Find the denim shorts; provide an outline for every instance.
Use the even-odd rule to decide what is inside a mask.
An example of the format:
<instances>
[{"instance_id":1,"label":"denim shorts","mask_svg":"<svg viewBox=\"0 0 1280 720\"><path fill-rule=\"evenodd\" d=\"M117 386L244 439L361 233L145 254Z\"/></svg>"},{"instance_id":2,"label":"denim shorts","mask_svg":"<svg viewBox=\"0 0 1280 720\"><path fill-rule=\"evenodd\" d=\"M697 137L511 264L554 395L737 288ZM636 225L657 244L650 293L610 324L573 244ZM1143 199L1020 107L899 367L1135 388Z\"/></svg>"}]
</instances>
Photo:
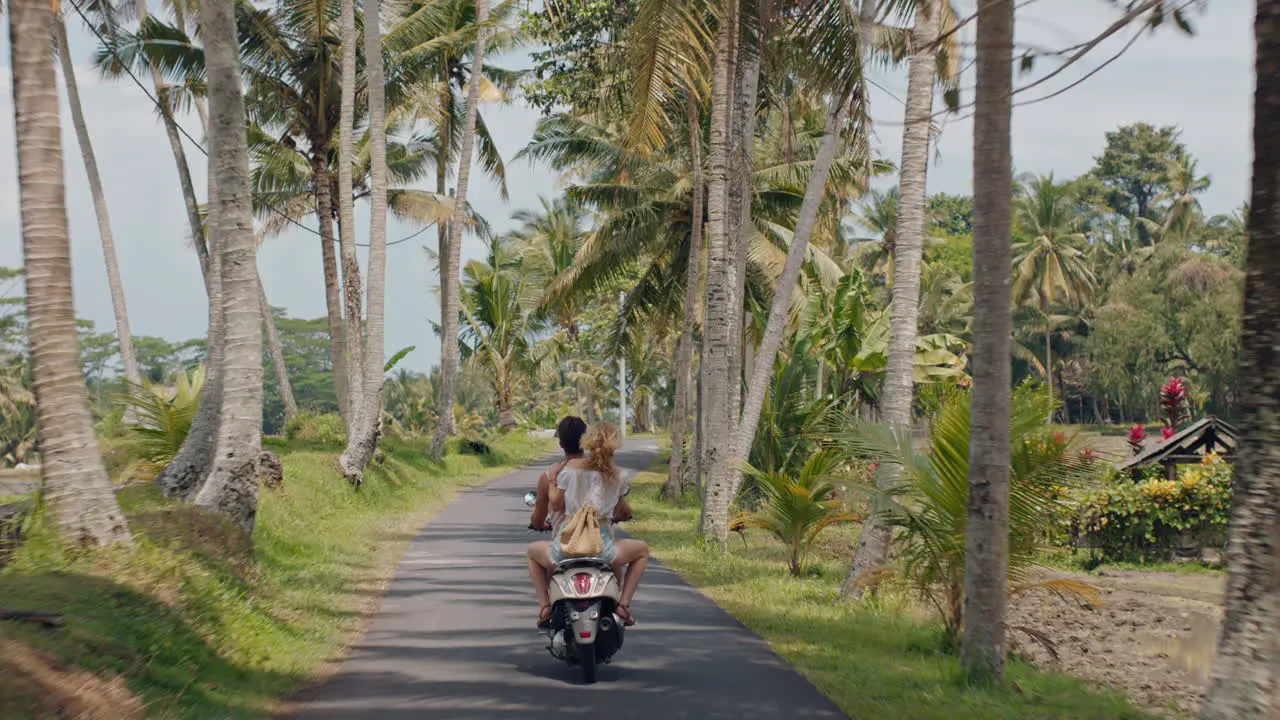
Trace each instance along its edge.
<instances>
[{"instance_id":1,"label":"denim shorts","mask_svg":"<svg viewBox=\"0 0 1280 720\"><path fill-rule=\"evenodd\" d=\"M607 563L612 564L618 554L611 526L601 527L602 551L597 558ZM567 559L562 550L558 532L549 549L549 554L553 563L558 563Z\"/></svg>"}]
</instances>

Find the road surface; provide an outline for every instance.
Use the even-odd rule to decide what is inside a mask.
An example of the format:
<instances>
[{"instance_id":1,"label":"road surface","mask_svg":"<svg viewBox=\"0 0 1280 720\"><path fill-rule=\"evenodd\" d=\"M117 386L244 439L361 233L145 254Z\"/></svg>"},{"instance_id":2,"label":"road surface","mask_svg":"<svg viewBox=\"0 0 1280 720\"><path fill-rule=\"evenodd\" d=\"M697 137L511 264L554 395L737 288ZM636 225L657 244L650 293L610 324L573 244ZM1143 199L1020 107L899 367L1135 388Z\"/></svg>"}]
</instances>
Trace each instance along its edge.
<instances>
[{"instance_id":1,"label":"road surface","mask_svg":"<svg viewBox=\"0 0 1280 720\"><path fill-rule=\"evenodd\" d=\"M513 473L459 497L425 528L406 553L382 606L335 675L316 691L297 717L307 720L433 718L442 720L598 718L602 720L838 719L846 717L753 634L670 571L651 562L633 607L639 624L627 632L625 644L611 665L601 666L596 686L580 685L580 670L552 659L534 625L537 612L525 565L524 547L533 537L526 530L528 511L521 496L533 486L545 465ZM657 453L652 441L634 440L617 455L620 465L630 473L649 467Z\"/></svg>"}]
</instances>

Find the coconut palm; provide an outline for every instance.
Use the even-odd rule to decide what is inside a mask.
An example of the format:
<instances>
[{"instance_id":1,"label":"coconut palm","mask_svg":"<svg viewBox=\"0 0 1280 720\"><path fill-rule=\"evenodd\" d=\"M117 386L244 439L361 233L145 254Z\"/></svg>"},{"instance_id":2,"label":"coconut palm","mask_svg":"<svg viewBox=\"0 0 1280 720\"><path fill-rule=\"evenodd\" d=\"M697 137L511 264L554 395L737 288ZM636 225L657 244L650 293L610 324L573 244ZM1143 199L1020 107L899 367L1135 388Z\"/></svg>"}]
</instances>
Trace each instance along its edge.
<instances>
[{"instance_id":1,"label":"coconut palm","mask_svg":"<svg viewBox=\"0 0 1280 720\"><path fill-rule=\"evenodd\" d=\"M463 273L461 333L459 345L463 358L469 363L483 370L493 389L501 429L505 431L516 427L513 411L517 390L539 367L542 355L535 340L543 328L531 310L538 289L522 271L518 243L506 238L491 240L487 259L468 262Z\"/></svg>"},{"instance_id":2,"label":"coconut palm","mask_svg":"<svg viewBox=\"0 0 1280 720\"><path fill-rule=\"evenodd\" d=\"M859 516L844 511L832 480L845 460L839 452L824 450L809 456L799 471L768 471L752 469L749 473L762 494L760 508L742 515L744 526L766 529L788 548L788 566L792 575L798 576L802 573L809 549L819 534L827 528L837 524L857 521Z\"/></svg>"},{"instance_id":3,"label":"coconut palm","mask_svg":"<svg viewBox=\"0 0 1280 720\"><path fill-rule=\"evenodd\" d=\"M977 79L974 138L974 256L975 278L972 421L967 455L969 486L966 521L964 589L965 630L962 643L962 661L969 680L979 683L999 683L1003 677L1005 657L1005 611L1008 587L1010 494L1011 308L1009 269L1012 265L1012 212L1011 103L1014 3L990 3L980 6L977 17Z\"/></svg>"},{"instance_id":4,"label":"coconut palm","mask_svg":"<svg viewBox=\"0 0 1280 720\"><path fill-rule=\"evenodd\" d=\"M201 15L209 90L210 138L211 217L219 260L224 327L222 417L218 430L215 463L195 498L195 503L225 516L248 532L252 532L257 510L259 452L261 448L262 406L262 336L256 256L257 245L253 225L245 106L234 3L229 0L202 3Z\"/></svg>"},{"instance_id":5,"label":"coconut palm","mask_svg":"<svg viewBox=\"0 0 1280 720\"><path fill-rule=\"evenodd\" d=\"M1197 175L1197 162L1189 156L1183 156L1179 163L1170 168L1169 177L1169 190L1156 198L1156 202L1168 203L1164 221L1161 227L1161 237L1166 238L1177 239L1184 242L1190 239L1197 224L1203 216L1197 196L1210 187L1210 177Z\"/></svg>"},{"instance_id":6,"label":"coconut palm","mask_svg":"<svg viewBox=\"0 0 1280 720\"><path fill-rule=\"evenodd\" d=\"M1280 519L1280 477L1271 456L1278 427L1271 405L1280 374L1275 353L1279 321L1275 299L1280 289L1280 232L1271 209L1280 195L1276 138L1280 126L1280 2L1258 2L1255 23L1257 81L1254 106L1254 167L1249 220L1249 250L1247 256L1241 379L1243 383L1242 431L1234 482L1224 618L1202 717L1208 720L1260 720L1276 713L1275 676L1272 639L1280 629L1274 608L1277 573L1275 545Z\"/></svg>"},{"instance_id":7,"label":"coconut palm","mask_svg":"<svg viewBox=\"0 0 1280 720\"><path fill-rule=\"evenodd\" d=\"M966 591L966 536L971 442L970 438L972 393L954 393L931 420L929 446L920 452L911 447L909 431L845 416L833 422L832 441L849 455L879 463L882 474L889 466L898 470L899 479L893 487L874 490L874 505L880 506L891 525L899 530L898 545L903 571L914 586L940 613L950 645L958 645L964 617ZM1002 594L1014 594L1037 588L1097 599L1096 591L1073 581L1035 581L1046 523L1068 510L1054 487L1082 487L1092 476L1093 468L1071 438L1057 435L1042 422L1050 401L1039 389L1025 385L1012 395L1009 431L1011 440L1009 529L1008 534L1008 579Z\"/></svg>"},{"instance_id":8,"label":"coconut palm","mask_svg":"<svg viewBox=\"0 0 1280 720\"><path fill-rule=\"evenodd\" d=\"M472 69L469 82L465 118L462 129L457 188L453 217L450 223L447 253L441 253L442 268L447 268L447 274L442 275L442 357L441 361L442 375L440 402L440 419L433 439L432 454L438 460L443 456L445 441L452 428L449 418L452 412L459 358L458 347L452 339L459 335L460 285L453 280L460 266L462 233L465 216L461 212L467 201L476 133L478 106L480 98L480 80L483 75L485 43L487 37L490 4L488 0L475 0L476 37L472 51Z\"/></svg>"},{"instance_id":9,"label":"coconut palm","mask_svg":"<svg viewBox=\"0 0 1280 720\"><path fill-rule=\"evenodd\" d=\"M352 395L356 421L349 430L347 446L339 460L339 466L347 480L357 487L362 483L364 470L372 458L381 434L382 420L382 391L385 374L385 309L388 187L385 83L378 0L367 0L365 19L369 108L369 149L370 165L369 184L371 216L367 309L368 323L362 357L364 377L359 379L353 372L352 383L362 391ZM353 169L344 160L342 167L348 174ZM347 158L353 160L349 144ZM358 342L353 346L357 352L361 350ZM355 316L359 314L358 296ZM353 256L352 264L359 268ZM350 276L344 271L344 281Z\"/></svg>"},{"instance_id":10,"label":"coconut palm","mask_svg":"<svg viewBox=\"0 0 1280 720\"><path fill-rule=\"evenodd\" d=\"M1077 307L1083 296L1097 285L1086 256L1079 246L1086 238L1077 223L1069 186L1054 182L1053 174L1030 180L1020 188L1014 206L1017 227L1022 237L1014 246L1015 276L1013 286L1013 301L1021 306L1033 298L1045 319L1045 378L1052 398L1052 306L1059 303Z\"/></svg>"},{"instance_id":11,"label":"coconut palm","mask_svg":"<svg viewBox=\"0 0 1280 720\"><path fill-rule=\"evenodd\" d=\"M73 124L93 201L104 258L121 361L126 381L137 384L141 381L128 318L127 305L118 263L103 183L82 107L66 30L66 19L59 12L54 22L54 40L57 50Z\"/></svg>"},{"instance_id":12,"label":"coconut palm","mask_svg":"<svg viewBox=\"0 0 1280 720\"><path fill-rule=\"evenodd\" d=\"M7 5L11 43L11 63L23 252L26 274L29 343L43 481L43 495L63 536L73 542L88 544L131 543L131 536L105 470L94 433L87 390L83 380L73 306L69 231L66 211L58 103L52 44L55 16L50 4L36 0L24 0Z\"/></svg>"}]
</instances>

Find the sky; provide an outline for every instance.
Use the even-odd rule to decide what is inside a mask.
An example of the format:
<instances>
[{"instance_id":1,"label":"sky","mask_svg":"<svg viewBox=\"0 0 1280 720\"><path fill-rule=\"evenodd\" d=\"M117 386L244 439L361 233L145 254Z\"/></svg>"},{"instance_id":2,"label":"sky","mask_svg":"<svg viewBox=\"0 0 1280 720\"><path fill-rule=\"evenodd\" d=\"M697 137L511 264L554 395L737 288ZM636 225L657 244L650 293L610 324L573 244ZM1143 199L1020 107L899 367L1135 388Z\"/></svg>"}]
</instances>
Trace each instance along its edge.
<instances>
[{"instance_id":1,"label":"sky","mask_svg":"<svg viewBox=\"0 0 1280 720\"><path fill-rule=\"evenodd\" d=\"M1197 34L1190 38L1169 24L1138 39L1127 52L1076 87L1052 99L1016 108L1013 123L1013 153L1016 170L1069 178L1087 171L1105 144L1105 132L1135 121L1181 127L1182 139L1213 185L1200 199L1208 214L1231 212L1248 196L1253 71L1252 4L1243 0L1216 0L1205 13L1190 16ZM197 262L187 235L184 207L168 142L150 99L131 81L102 80L91 67L96 38L74 26L71 44L82 101L104 181L133 333L181 340L204 335L208 308ZM388 248L387 355L415 345L401 366L422 371L439 361L439 345L430 324L439 320L434 264L422 248L435 246L435 229ZM519 101L480 108L508 165L509 201L504 202L491 182L473 176L471 204L499 230L512 226L511 214L559 194L558 176L548 169L510 160L530 138L540 113ZM100 242L81 158L64 100L63 138L76 311L105 332L114 327ZM325 311L320 249L317 236L296 228L264 242L258 264L270 303L297 317L322 317ZM1017 42L1022 46L1055 49L1076 45L1100 33L1120 15L1112 0L1019 0ZM0 102L8 106L0 115L0 239L0 267L22 265L7 32L0 39ZM942 131L931 159L929 192L972 193L972 122L961 114L938 117ZM905 69L878 73L871 103L876 146L884 157L896 160L900 152ZM1016 102L1031 101L1072 84L1116 54L1138 30L1129 28L1099 45L1090 55L1042 85L1016 96ZM205 166L200 151L187 143L198 193L203 199ZM390 218L387 238L393 243L422 229ZM1034 73L1015 77L1015 86L1027 84L1056 66L1051 59L1040 59ZM367 242L368 212L363 204L356 206L360 241ZM180 120L191 136L201 139L198 120L193 115ZM962 98L972 99L972 72L962 75ZM483 252L477 241L464 243L464 261ZM519 55L501 59L509 67L523 67L528 59ZM972 58L973 24L960 33ZM954 0L961 13L972 8L973 0Z\"/></svg>"}]
</instances>

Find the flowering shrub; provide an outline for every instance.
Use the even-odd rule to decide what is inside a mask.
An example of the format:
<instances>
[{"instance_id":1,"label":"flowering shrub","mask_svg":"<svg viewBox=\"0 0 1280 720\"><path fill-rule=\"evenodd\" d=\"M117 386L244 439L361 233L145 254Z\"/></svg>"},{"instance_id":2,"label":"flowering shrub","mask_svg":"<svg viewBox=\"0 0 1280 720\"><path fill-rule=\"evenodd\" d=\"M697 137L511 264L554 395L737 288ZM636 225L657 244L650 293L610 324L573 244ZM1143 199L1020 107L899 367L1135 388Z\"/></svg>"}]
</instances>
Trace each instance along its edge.
<instances>
[{"instance_id":1,"label":"flowering shrub","mask_svg":"<svg viewBox=\"0 0 1280 720\"><path fill-rule=\"evenodd\" d=\"M1171 378L1161 387L1160 396L1161 411L1165 427L1171 431L1164 435L1166 439L1172 435L1184 421L1189 419L1188 394L1184 378Z\"/></svg>"},{"instance_id":2,"label":"flowering shrub","mask_svg":"<svg viewBox=\"0 0 1280 720\"><path fill-rule=\"evenodd\" d=\"M1135 483L1119 477L1114 485L1088 498L1079 505L1072 523L1072 533L1076 540L1086 537L1101 550L1104 557L1111 560L1169 560L1178 549L1190 545L1197 548L1224 545L1230 510L1232 467L1214 454L1209 454L1201 464L1183 467L1177 481L1165 480L1161 468L1148 468Z\"/></svg>"},{"instance_id":3,"label":"flowering shrub","mask_svg":"<svg viewBox=\"0 0 1280 720\"><path fill-rule=\"evenodd\" d=\"M1146 429L1144 424L1135 424L1129 429L1128 436L1128 443L1134 455L1142 453L1146 435Z\"/></svg>"}]
</instances>

